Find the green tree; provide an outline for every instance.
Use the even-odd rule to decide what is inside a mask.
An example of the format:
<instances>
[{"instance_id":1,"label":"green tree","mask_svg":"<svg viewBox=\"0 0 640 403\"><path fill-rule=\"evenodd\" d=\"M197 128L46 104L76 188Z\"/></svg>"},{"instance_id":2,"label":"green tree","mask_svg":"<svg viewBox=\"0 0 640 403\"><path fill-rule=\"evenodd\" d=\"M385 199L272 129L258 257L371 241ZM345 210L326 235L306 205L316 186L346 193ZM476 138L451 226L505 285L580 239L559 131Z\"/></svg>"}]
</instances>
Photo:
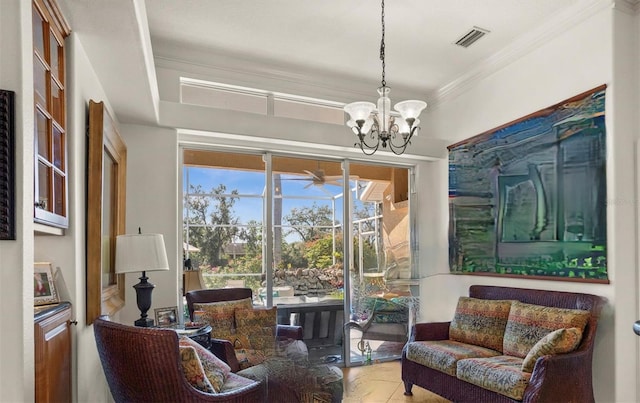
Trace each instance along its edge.
<instances>
[{"instance_id":1,"label":"green tree","mask_svg":"<svg viewBox=\"0 0 640 403\"><path fill-rule=\"evenodd\" d=\"M217 266L223 263L223 246L233 240L238 234L238 218L234 217L233 206L235 202L235 198L222 195L227 193L226 186L220 184L217 188L213 188L209 194L205 193L200 185L190 187L189 196L185 197L184 205L189 214L185 210L183 227L185 239L188 239L190 244L195 245L201 250L198 255L201 265ZM237 195L237 190L233 190L230 194ZM187 227L189 232L187 237Z\"/></svg>"},{"instance_id":2,"label":"green tree","mask_svg":"<svg viewBox=\"0 0 640 403\"><path fill-rule=\"evenodd\" d=\"M287 234L296 233L301 237L304 242L312 241L320 238L327 234L331 234L332 230L330 227L334 225L332 218L332 210L327 206L319 206L315 201L311 207L292 208L290 212L284 218L285 223L292 227Z\"/></svg>"},{"instance_id":3,"label":"green tree","mask_svg":"<svg viewBox=\"0 0 640 403\"><path fill-rule=\"evenodd\" d=\"M238 237L245 242L245 251L247 256L262 256L262 224L254 220L248 222L246 227L240 230Z\"/></svg>"}]
</instances>

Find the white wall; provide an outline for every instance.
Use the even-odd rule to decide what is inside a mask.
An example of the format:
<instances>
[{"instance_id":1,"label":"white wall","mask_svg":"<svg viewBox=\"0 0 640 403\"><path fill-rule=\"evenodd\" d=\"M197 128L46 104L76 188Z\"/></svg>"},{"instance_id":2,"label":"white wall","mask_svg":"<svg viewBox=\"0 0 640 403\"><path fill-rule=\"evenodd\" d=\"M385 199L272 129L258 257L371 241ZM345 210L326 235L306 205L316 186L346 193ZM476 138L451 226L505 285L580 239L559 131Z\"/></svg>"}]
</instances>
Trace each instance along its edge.
<instances>
[{"instance_id":1,"label":"white wall","mask_svg":"<svg viewBox=\"0 0 640 403\"><path fill-rule=\"evenodd\" d=\"M3 0L0 9L0 88L16 92L16 146L15 150L16 208L17 240L0 241L0 315L0 360L0 401L30 401L34 398L33 331L33 214L33 127L33 89L31 45L32 41L31 24L31 3L19 0Z\"/></svg>"},{"instance_id":2,"label":"white wall","mask_svg":"<svg viewBox=\"0 0 640 403\"><path fill-rule=\"evenodd\" d=\"M178 151L176 130L134 125L122 125L121 133L127 145L126 233L137 233L138 227L145 233L163 233L170 270L165 272L146 272L150 282L156 286L152 295L152 306L148 313L150 318L154 318L154 309L164 307L179 306L180 289L178 275L182 276L182 247L179 242L182 229L179 223L178 197L182 193L178 188ZM121 323L131 324L140 317L140 312L134 302L130 302L121 311ZM135 301L135 292L132 286L138 282L139 275L127 274L125 286L125 301Z\"/></svg>"},{"instance_id":3,"label":"white wall","mask_svg":"<svg viewBox=\"0 0 640 403\"><path fill-rule=\"evenodd\" d=\"M608 148L608 200L634 200L634 145L636 125L632 110L637 110L636 96L637 84L629 85L638 72L629 71L629 63L635 59L633 16L614 9L601 11L507 66L473 85L458 97L442 103L432 114L435 135L453 143L514 120L602 84L608 84L606 105ZM594 385L596 402L638 402L636 391L638 349L636 337L631 330L632 323L637 319L636 240L635 203L608 203L608 269L611 285L502 278L450 274L447 262L447 161L435 163L439 175L420 179L419 189L434 188L437 200L430 205L442 219L434 225L433 218L420 216L421 237L427 228L437 234L436 249L421 245L421 268L425 277L421 282L421 320L451 320L459 295L468 295L468 287L473 284L486 284L592 293L609 298L600 322L594 356Z\"/></svg>"}]
</instances>

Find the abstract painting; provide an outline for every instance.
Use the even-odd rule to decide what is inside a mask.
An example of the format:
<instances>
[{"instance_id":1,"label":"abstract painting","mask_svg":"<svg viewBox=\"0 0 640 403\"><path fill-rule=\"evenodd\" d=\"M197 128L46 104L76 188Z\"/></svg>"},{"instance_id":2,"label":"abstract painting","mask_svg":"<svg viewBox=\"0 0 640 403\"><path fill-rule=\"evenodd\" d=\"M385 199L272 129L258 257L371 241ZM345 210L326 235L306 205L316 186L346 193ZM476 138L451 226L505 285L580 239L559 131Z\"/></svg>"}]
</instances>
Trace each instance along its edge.
<instances>
[{"instance_id":1,"label":"abstract painting","mask_svg":"<svg viewBox=\"0 0 640 403\"><path fill-rule=\"evenodd\" d=\"M601 282L608 282L606 245L606 165L605 86L601 86L505 125L449 146L449 202L450 211L449 246L450 270L454 273L476 274Z\"/></svg>"}]
</instances>

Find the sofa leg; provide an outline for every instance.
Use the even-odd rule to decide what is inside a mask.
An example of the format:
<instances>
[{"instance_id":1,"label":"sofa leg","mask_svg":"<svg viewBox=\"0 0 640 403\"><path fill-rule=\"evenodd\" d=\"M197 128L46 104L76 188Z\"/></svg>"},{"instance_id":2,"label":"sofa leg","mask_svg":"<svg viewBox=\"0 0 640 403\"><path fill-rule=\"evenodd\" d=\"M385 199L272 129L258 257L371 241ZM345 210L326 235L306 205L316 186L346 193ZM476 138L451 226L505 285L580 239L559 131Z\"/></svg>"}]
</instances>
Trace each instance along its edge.
<instances>
[{"instance_id":1,"label":"sofa leg","mask_svg":"<svg viewBox=\"0 0 640 403\"><path fill-rule=\"evenodd\" d=\"M412 383L404 381L405 390L404 395L407 396L411 396L413 395L411 390L413 385Z\"/></svg>"}]
</instances>

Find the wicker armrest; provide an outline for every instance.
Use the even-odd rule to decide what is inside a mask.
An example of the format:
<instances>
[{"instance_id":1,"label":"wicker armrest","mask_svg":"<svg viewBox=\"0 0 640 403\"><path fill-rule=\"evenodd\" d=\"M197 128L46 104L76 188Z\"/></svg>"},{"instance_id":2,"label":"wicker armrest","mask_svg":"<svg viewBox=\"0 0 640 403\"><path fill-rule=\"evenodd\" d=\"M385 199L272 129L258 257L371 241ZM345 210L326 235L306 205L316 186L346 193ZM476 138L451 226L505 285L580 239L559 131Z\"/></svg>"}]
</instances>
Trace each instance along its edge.
<instances>
[{"instance_id":1,"label":"wicker armrest","mask_svg":"<svg viewBox=\"0 0 640 403\"><path fill-rule=\"evenodd\" d=\"M237 372L240 368L235 352L234 348L231 342L227 340L219 339L211 339L210 351L230 366L232 372Z\"/></svg>"},{"instance_id":2,"label":"wicker armrest","mask_svg":"<svg viewBox=\"0 0 640 403\"><path fill-rule=\"evenodd\" d=\"M412 329L410 337L409 342L417 341L434 340L445 340L449 338L449 329L450 321L448 322L442 322L420 323L415 324Z\"/></svg>"},{"instance_id":3,"label":"wicker armrest","mask_svg":"<svg viewBox=\"0 0 640 403\"><path fill-rule=\"evenodd\" d=\"M301 340L303 339L303 329L301 326L289 325L277 325L276 330L276 337L280 340L286 339Z\"/></svg>"},{"instance_id":4,"label":"wicker armrest","mask_svg":"<svg viewBox=\"0 0 640 403\"><path fill-rule=\"evenodd\" d=\"M525 401L551 401L562 395L566 401L585 402L593 401L592 386L585 387L585 384L592 384L592 354L587 349L564 354L542 356L537 360L527 389L525 393ZM561 378L563 382L556 382ZM572 374L568 378L567 374Z\"/></svg>"}]
</instances>

